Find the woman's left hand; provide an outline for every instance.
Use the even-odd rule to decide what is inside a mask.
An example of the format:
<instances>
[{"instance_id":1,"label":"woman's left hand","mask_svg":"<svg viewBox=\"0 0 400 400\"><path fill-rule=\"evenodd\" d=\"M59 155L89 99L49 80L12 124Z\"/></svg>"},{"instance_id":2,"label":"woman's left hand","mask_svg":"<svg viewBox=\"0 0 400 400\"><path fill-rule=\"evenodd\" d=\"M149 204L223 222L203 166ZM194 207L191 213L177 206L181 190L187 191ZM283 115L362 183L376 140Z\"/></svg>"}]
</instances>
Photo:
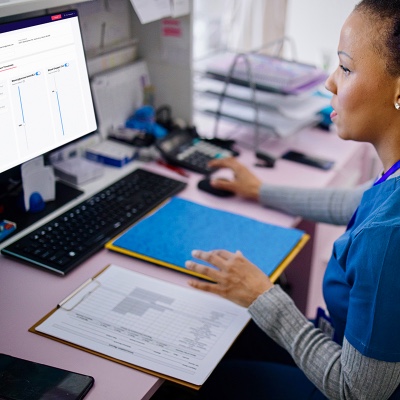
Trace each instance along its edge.
<instances>
[{"instance_id":1,"label":"woman's left hand","mask_svg":"<svg viewBox=\"0 0 400 400\"><path fill-rule=\"evenodd\" d=\"M192 256L215 266L217 269L200 264L193 261L187 261L185 265L190 270L206 276L217 283L206 282L198 280L193 280L189 281L189 285L200 290L217 294L238 304L245 307L249 307L257 298L260 295L273 286L273 284L268 277L255 265L245 258L239 250L235 254L225 250L204 251L198 250L193 250Z\"/></svg>"}]
</instances>

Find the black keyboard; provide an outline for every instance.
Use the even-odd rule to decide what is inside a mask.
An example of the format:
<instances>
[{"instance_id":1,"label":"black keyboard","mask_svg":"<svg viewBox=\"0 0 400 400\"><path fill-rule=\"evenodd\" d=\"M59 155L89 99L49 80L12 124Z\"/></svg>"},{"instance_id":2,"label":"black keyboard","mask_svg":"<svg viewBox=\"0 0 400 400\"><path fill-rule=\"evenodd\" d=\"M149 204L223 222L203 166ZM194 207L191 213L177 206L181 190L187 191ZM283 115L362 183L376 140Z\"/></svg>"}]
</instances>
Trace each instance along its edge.
<instances>
[{"instance_id":1,"label":"black keyboard","mask_svg":"<svg viewBox=\"0 0 400 400\"><path fill-rule=\"evenodd\" d=\"M149 212L165 200L181 191L187 185L183 182L165 177L142 169L138 169L76 206L1 250L3 254L55 272L64 275L77 266L104 246L108 241Z\"/></svg>"}]
</instances>

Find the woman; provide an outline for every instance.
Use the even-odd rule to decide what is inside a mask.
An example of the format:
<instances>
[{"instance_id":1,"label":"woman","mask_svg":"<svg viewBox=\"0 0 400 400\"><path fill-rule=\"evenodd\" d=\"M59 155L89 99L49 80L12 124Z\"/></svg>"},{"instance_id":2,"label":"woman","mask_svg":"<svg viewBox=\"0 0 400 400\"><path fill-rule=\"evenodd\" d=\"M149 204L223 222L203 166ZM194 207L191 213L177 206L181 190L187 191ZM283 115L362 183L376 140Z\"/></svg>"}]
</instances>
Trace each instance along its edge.
<instances>
[{"instance_id":1,"label":"woman","mask_svg":"<svg viewBox=\"0 0 400 400\"><path fill-rule=\"evenodd\" d=\"M324 296L335 331L335 340L331 339L310 323L278 285L274 285L257 267L249 262L240 252L232 253L222 250L208 252L193 250L193 256L201 262L187 261L187 268L210 277L218 283L214 284L191 279L190 285L198 289L218 294L248 308L253 319L262 330L290 353L299 368L278 369L287 376L281 380L273 374L274 366L247 362L240 373L240 364L223 372L223 364L217 372L218 379L225 378L219 385L213 374L203 389L209 398L220 389L234 388L226 398L260 398L321 398L320 394L303 386L304 382L312 382L326 397L334 399L377 399L400 398L400 239L400 0L362 0L343 24L338 49L339 65L326 82L327 89L333 93L331 118L341 138L372 143L386 171L373 186L359 188L353 191L311 191L272 187L265 185L235 160L217 160L213 166L232 168L235 173L234 181L216 180L214 186L231 190L242 196L259 200L262 204L326 222L349 224L346 232L335 242L331 258L328 264L323 285ZM201 261L209 262L217 268L208 268ZM275 394L269 390L273 387L278 387ZM308 379L301 375L302 370Z\"/></svg>"}]
</instances>

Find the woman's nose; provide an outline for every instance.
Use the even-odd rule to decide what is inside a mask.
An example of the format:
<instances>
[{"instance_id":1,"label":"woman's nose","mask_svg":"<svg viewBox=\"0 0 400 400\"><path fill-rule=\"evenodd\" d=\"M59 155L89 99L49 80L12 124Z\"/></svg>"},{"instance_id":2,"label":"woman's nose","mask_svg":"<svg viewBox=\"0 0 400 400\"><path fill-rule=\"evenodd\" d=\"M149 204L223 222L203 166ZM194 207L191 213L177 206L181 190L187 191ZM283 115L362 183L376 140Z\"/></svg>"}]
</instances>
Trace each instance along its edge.
<instances>
[{"instance_id":1,"label":"woman's nose","mask_svg":"<svg viewBox=\"0 0 400 400\"><path fill-rule=\"evenodd\" d=\"M334 73L333 71L327 79L325 83L325 88L333 94L336 94L337 89L334 77L336 70Z\"/></svg>"}]
</instances>

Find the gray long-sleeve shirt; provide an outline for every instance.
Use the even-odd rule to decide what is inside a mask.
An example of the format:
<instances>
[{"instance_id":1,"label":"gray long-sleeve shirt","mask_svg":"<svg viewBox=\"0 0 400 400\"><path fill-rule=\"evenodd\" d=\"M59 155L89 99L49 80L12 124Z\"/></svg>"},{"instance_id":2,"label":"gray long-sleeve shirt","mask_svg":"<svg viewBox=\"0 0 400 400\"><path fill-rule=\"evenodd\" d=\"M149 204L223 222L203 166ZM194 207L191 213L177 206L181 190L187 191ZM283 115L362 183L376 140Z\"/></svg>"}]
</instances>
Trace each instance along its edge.
<instances>
[{"instance_id":1,"label":"gray long-sleeve shirt","mask_svg":"<svg viewBox=\"0 0 400 400\"><path fill-rule=\"evenodd\" d=\"M345 339L342 347L324 335L320 330L315 328L297 308L291 299L279 286L275 286L263 294L250 306L249 310L255 322L273 339L284 348L289 351L297 364L314 384L330 399L388 399L400 383L400 363L388 362L381 361L364 356L353 347ZM316 221L342 225L346 225L359 204L363 193L373 182L369 182L354 189L303 189L263 185L260 192L260 201L263 205Z\"/></svg>"},{"instance_id":2,"label":"gray long-sleeve shirt","mask_svg":"<svg viewBox=\"0 0 400 400\"><path fill-rule=\"evenodd\" d=\"M265 206L283 211L287 213L299 216L310 220L338 225L347 225L358 205L365 190L372 186L372 180L352 189L338 189L334 188L320 189L313 189L295 188L282 186L262 185L260 192L260 203Z\"/></svg>"}]
</instances>

